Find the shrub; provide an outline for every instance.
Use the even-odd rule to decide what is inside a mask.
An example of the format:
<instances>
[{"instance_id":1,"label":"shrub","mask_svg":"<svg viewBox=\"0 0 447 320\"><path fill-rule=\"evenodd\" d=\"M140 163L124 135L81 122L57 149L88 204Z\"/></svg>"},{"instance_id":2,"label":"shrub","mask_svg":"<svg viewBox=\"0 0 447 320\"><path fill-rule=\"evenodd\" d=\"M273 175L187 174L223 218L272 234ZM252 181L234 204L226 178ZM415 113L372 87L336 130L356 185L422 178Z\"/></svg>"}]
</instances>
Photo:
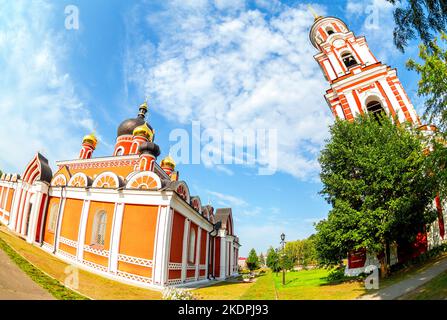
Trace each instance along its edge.
<instances>
[{"instance_id":1,"label":"shrub","mask_svg":"<svg viewBox=\"0 0 447 320\"><path fill-rule=\"evenodd\" d=\"M197 300L197 299L191 291L185 289L177 288L167 288L163 290L163 294L162 299L165 300Z\"/></svg>"},{"instance_id":2,"label":"shrub","mask_svg":"<svg viewBox=\"0 0 447 320\"><path fill-rule=\"evenodd\" d=\"M330 282L339 282L345 279L344 269L342 268L336 268L332 270L328 273L327 279Z\"/></svg>"}]
</instances>

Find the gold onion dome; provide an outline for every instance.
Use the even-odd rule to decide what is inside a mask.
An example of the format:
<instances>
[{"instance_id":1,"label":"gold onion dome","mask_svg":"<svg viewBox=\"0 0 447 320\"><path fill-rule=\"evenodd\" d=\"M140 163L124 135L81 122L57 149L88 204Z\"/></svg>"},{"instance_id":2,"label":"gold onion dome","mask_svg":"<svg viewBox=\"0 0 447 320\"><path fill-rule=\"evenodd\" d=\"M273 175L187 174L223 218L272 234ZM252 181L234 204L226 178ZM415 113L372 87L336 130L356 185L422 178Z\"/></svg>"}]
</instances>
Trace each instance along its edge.
<instances>
[{"instance_id":1,"label":"gold onion dome","mask_svg":"<svg viewBox=\"0 0 447 320\"><path fill-rule=\"evenodd\" d=\"M176 164L173 158L169 155L168 156L164 158L161 162L161 167L168 167L172 169L174 169L176 165Z\"/></svg>"},{"instance_id":2,"label":"gold onion dome","mask_svg":"<svg viewBox=\"0 0 447 320\"><path fill-rule=\"evenodd\" d=\"M92 145L95 149L98 141L94 133L92 133L83 137L83 143L87 143L91 145Z\"/></svg>"},{"instance_id":3,"label":"gold onion dome","mask_svg":"<svg viewBox=\"0 0 447 320\"><path fill-rule=\"evenodd\" d=\"M136 136L141 136L145 137L148 141L152 141L154 133L152 129L148 126L146 122L143 122L145 123L141 125L136 127L133 131L133 135Z\"/></svg>"}]
</instances>

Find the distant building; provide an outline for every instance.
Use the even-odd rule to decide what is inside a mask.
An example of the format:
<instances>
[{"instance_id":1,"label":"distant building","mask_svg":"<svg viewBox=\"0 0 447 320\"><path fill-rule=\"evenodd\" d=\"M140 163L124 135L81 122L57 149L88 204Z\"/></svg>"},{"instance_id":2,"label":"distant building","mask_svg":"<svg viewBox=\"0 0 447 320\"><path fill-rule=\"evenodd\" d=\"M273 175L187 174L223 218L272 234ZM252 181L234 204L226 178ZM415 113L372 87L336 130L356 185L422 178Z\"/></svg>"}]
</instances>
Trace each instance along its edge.
<instances>
[{"instance_id":1,"label":"distant building","mask_svg":"<svg viewBox=\"0 0 447 320\"><path fill-rule=\"evenodd\" d=\"M238 264L239 268L244 269L247 267L246 263L246 259L248 258L243 257L239 257L238 260Z\"/></svg>"}]
</instances>

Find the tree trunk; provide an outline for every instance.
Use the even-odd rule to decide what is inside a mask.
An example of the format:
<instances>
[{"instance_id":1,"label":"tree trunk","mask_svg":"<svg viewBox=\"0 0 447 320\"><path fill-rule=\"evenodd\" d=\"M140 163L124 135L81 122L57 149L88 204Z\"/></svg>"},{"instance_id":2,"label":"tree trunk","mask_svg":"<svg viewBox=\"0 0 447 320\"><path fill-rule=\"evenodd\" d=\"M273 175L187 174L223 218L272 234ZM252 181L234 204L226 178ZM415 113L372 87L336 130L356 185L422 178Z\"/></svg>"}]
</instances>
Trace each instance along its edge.
<instances>
[{"instance_id":1,"label":"tree trunk","mask_svg":"<svg viewBox=\"0 0 447 320\"><path fill-rule=\"evenodd\" d=\"M380 274L381 278L385 278L389 275L390 259L390 245L388 240L386 240L385 243L385 251L383 255L380 260Z\"/></svg>"}]
</instances>

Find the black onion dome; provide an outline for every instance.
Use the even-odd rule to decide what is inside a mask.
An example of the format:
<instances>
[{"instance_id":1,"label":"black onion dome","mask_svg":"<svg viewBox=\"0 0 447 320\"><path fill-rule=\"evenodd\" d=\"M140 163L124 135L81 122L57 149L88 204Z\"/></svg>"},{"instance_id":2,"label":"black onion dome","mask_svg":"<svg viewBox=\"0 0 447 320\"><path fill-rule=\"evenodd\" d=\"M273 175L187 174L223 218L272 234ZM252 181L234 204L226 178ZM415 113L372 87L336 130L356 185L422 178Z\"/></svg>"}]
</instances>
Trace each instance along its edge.
<instances>
[{"instance_id":1,"label":"black onion dome","mask_svg":"<svg viewBox=\"0 0 447 320\"><path fill-rule=\"evenodd\" d=\"M119 126L117 132L117 136L128 135L132 135L135 128L142 125L146 122L146 123L149 128L153 131L153 128L147 123L144 118L140 117L136 117L136 118L124 120Z\"/></svg>"},{"instance_id":2,"label":"black onion dome","mask_svg":"<svg viewBox=\"0 0 447 320\"><path fill-rule=\"evenodd\" d=\"M143 142L138 148L139 153L144 154L150 154L154 156L155 157L157 157L161 154L160 149L158 145L152 142Z\"/></svg>"},{"instance_id":3,"label":"black onion dome","mask_svg":"<svg viewBox=\"0 0 447 320\"><path fill-rule=\"evenodd\" d=\"M139 106L139 112L136 118L133 118L125 120L119 125L117 132L117 136L128 135L132 135L135 128L144 124L145 123L150 129L153 133L153 129L145 120L145 116L148 110L147 101L144 102L144 103Z\"/></svg>"}]
</instances>

